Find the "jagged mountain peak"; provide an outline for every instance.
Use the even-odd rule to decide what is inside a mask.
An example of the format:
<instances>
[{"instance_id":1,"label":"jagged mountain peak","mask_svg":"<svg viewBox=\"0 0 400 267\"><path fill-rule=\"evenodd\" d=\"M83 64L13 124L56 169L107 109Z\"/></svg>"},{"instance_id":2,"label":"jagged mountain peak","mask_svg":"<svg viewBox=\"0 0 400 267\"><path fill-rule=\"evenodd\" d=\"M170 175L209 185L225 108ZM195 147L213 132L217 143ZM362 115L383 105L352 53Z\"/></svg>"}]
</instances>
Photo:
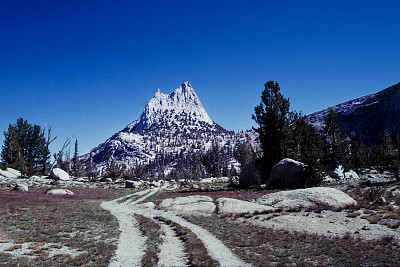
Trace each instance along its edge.
<instances>
[{"instance_id":1,"label":"jagged mountain peak","mask_svg":"<svg viewBox=\"0 0 400 267\"><path fill-rule=\"evenodd\" d=\"M194 90L188 81L182 84L179 88L175 89L172 93L168 94L161 93L160 88L156 91L153 97L146 105L142 114L139 119L128 125L123 131L134 132L141 132L145 131L154 125L159 123L167 117L174 118L190 117L191 120L210 125L213 125L213 122L208 115Z\"/></svg>"}]
</instances>

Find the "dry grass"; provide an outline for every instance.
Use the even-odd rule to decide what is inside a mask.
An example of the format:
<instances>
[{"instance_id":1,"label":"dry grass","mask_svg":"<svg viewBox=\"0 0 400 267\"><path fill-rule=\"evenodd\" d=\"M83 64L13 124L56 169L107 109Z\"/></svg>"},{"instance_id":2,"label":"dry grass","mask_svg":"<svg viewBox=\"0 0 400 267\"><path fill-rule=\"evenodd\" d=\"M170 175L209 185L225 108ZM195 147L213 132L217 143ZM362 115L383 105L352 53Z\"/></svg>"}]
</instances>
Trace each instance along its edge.
<instances>
[{"instance_id":1,"label":"dry grass","mask_svg":"<svg viewBox=\"0 0 400 267\"><path fill-rule=\"evenodd\" d=\"M107 265L113 254L116 247L115 243L119 235L118 222L109 212L99 207L102 201L120 196L125 191L112 189L108 190L73 188L74 196L49 196L44 194L46 188L33 188L28 192L12 192L0 189L0 232L3 238L6 237L17 243L30 242L34 244L53 243L79 250L82 254L73 258L68 255L61 255L49 257L47 251L42 249L43 246L32 246L30 256L36 256L35 260L25 257L13 258L5 253L0 255L0 262L10 266L51 266L58 265L69 266L73 265L98 266Z\"/></svg>"},{"instance_id":2,"label":"dry grass","mask_svg":"<svg viewBox=\"0 0 400 267\"><path fill-rule=\"evenodd\" d=\"M333 238L312 234L301 233L297 232L291 233L287 231L270 229L252 224L247 222L239 222L229 217L213 215L207 217L199 216L185 217L186 219L203 227L208 230L220 239L237 255L244 260L256 266L292 265L309 266L359 266L360 264L370 266L382 265L389 266L397 266L400 261L400 246L392 239L388 238L376 241L366 241L356 238L349 234L342 238Z\"/></svg>"},{"instance_id":3,"label":"dry grass","mask_svg":"<svg viewBox=\"0 0 400 267\"><path fill-rule=\"evenodd\" d=\"M218 262L212 259L204 245L200 239L191 231L188 228L180 226L180 225L169 220L165 219L161 217L157 217L156 219L165 223L168 225L172 225L178 237L184 242L185 246L185 250L189 258L189 266L218 266Z\"/></svg>"},{"instance_id":4,"label":"dry grass","mask_svg":"<svg viewBox=\"0 0 400 267\"><path fill-rule=\"evenodd\" d=\"M157 266L158 262L158 255L160 251L160 246L163 241L161 236L162 232L160 224L155 220L139 215L135 215L140 224L140 228L144 235L147 236L146 245L146 249L144 257L143 256L142 266L147 267Z\"/></svg>"}]
</instances>

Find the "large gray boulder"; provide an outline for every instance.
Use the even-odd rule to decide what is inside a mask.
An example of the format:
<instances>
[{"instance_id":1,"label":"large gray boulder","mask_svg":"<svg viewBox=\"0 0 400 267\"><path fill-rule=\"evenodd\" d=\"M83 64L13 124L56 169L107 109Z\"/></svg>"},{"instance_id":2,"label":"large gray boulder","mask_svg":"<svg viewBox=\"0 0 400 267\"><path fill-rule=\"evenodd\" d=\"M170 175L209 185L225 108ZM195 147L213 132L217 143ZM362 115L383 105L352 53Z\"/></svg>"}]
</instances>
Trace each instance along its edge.
<instances>
[{"instance_id":1,"label":"large gray boulder","mask_svg":"<svg viewBox=\"0 0 400 267\"><path fill-rule=\"evenodd\" d=\"M328 209L339 210L358 204L352 197L341 191L333 188L323 187L313 187L315 188L300 189L273 193L265 195L255 201L256 203L273 207L289 211L299 210L312 208L317 206Z\"/></svg>"},{"instance_id":2,"label":"large gray boulder","mask_svg":"<svg viewBox=\"0 0 400 267\"><path fill-rule=\"evenodd\" d=\"M270 188L293 189L300 188L305 185L305 172L306 166L302 163L289 158L285 158L278 163L274 166L270 173L269 180L268 179Z\"/></svg>"},{"instance_id":3,"label":"large gray boulder","mask_svg":"<svg viewBox=\"0 0 400 267\"><path fill-rule=\"evenodd\" d=\"M10 190L12 191L27 192L28 192L28 186L23 184L17 184Z\"/></svg>"},{"instance_id":4,"label":"large gray boulder","mask_svg":"<svg viewBox=\"0 0 400 267\"><path fill-rule=\"evenodd\" d=\"M276 208L270 207L272 206L263 205L256 203L252 203L252 202L235 199L229 198L220 198L216 200L217 209L218 213L225 214L229 214L252 213L267 213L276 211Z\"/></svg>"},{"instance_id":5,"label":"large gray boulder","mask_svg":"<svg viewBox=\"0 0 400 267\"><path fill-rule=\"evenodd\" d=\"M51 178L55 180L68 181L70 180L69 174L63 170L59 168L55 168L51 171L50 176Z\"/></svg>"}]
</instances>

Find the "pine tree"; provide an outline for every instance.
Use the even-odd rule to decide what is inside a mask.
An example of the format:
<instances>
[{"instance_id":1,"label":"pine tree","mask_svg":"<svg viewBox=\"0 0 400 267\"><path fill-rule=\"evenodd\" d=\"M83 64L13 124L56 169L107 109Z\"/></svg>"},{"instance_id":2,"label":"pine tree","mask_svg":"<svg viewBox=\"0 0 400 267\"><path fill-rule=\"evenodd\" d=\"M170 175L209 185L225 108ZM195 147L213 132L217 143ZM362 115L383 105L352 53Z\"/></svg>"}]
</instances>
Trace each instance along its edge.
<instances>
[{"instance_id":1,"label":"pine tree","mask_svg":"<svg viewBox=\"0 0 400 267\"><path fill-rule=\"evenodd\" d=\"M1 156L4 163L19 170L24 174L31 175L35 173L42 172L46 169L50 153L46 140L45 135L40 126L30 124L25 120L20 117L14 125L10 124L8 130L4 132L5 137L2 149Z\"/></svg>"},{"instance_id":2,"label":"pine tree","mask_svg":"<svg viewBox=\"0 0 400 267\"><path fill-rule=\"evenodd\" d=\"M361 169L366 167L368 163L368 149L363 142L361 137L356 137L351 141L350 146L350 152L351 150L350 157L350 162L351 166L354 170L358 171Z\"/></svg>"},{"instance_id":3,"label":"pine tree","mask_svg":"<svg viewBox=\"0 0 400 267\"><path fill-rule=\"evenodd\" d=\"M74 154L72 160L72 172L73 176L78 177L80 173L79 174L80 166L79 162L78 147L78 141L76 138L74 149Z\"/></svg>"},{"instance_id":4,"label":"pine tree","mask_svg":"<svg viewBox=\"0 0 400 267\"><path fill-rule=\"evenodd\" d=\"M93 157L93 152L90 152L88 162L86 167L86 171L88 178L89 176L90 181L94 181L98 173L96 170Z\"/></svg>"},{"instance_id":5,"label":"pine tree","mask_svg":"<svg viewBox=\"0 0 400 267\"><path fill-rule=\"evenodd\" d=\"M390 131L386 129L383 134L380 149L381 147L381 160L380 165L385 168L390 170L396 167L397 163L396 153L394 147L393 142Z\"/></svg>"},{"instance_id":6,"label":"pine tree","mask_svg":"<svg viewBox=\"0 0 400 267\"><path fill-rule=\"evenodd\" d=\"M341 164L346 164L346 158L348 154L349 147L349 143L347 140L343 129L339 122L335 113L331 108L327 116L324 120L325 125L323 129L325 135L326 135L328 146L326 159L326 163L328 168L334 168Z\"/></svg>"},{"instance_id":7,"label":"pine tree","mask_svg":"<svg viewBox=\"0 0 400 267\"><path fill-rule=\"evenodd\" d=\"M264 169L268 178L271 168L283 158L285 143L287 139L288 131L288 127L290 115L289 111L290 105L289 99L284 98L280 92L280 88L277 82L269 81L265 84L265 88L262 93L261 99L261 103L254 108L255 113L252 117L260 127L256 128L252 128L258 133L263 153L263 161Z\"/></svg>"},{"instance_id":8,"label":"pine tree","mask_svg":"<svg viewBox=\"0 0 400 267\"><path fill-rule=\"evenodd\" d=\"M243 143L239 144L237 148L234 153L235 157L238 161L240 164L242 168L247 164L251 162L254 158L255 160L255 154L253 150L252 146L248 138L246 138L246 139Z\"/></svg>"}]
</instances>

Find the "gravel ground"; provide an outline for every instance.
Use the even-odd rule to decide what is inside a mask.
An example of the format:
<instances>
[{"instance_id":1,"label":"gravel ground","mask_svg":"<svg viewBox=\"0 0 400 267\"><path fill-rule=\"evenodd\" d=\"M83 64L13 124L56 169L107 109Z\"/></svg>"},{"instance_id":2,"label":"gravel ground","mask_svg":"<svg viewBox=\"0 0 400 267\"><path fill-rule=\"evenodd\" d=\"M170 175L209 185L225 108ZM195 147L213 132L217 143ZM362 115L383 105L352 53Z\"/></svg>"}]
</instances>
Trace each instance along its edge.
<instances>
[{"instance_id":1,"label":"gravel ground","mask_svg":"<svg viewBox=\"0 0 400 267\"><path fill-rule=\"evenodd\" d=\"M384 236L392 236L400 242L400 228L396 229L391 229L387 226L376 224L371 224L366 220L359 217L353 218L346 217L347 212L337 212L326 210L320 213L306 212L293 212L280 216L269 219L267 219L269 215L260 215L258 219L253 218L249 219L241 219L252 223L271 228L293 231L305 232L336 237L342 237L348 233L352 234L366 240L378 239Z\"/></svg>"}]
</instances>

